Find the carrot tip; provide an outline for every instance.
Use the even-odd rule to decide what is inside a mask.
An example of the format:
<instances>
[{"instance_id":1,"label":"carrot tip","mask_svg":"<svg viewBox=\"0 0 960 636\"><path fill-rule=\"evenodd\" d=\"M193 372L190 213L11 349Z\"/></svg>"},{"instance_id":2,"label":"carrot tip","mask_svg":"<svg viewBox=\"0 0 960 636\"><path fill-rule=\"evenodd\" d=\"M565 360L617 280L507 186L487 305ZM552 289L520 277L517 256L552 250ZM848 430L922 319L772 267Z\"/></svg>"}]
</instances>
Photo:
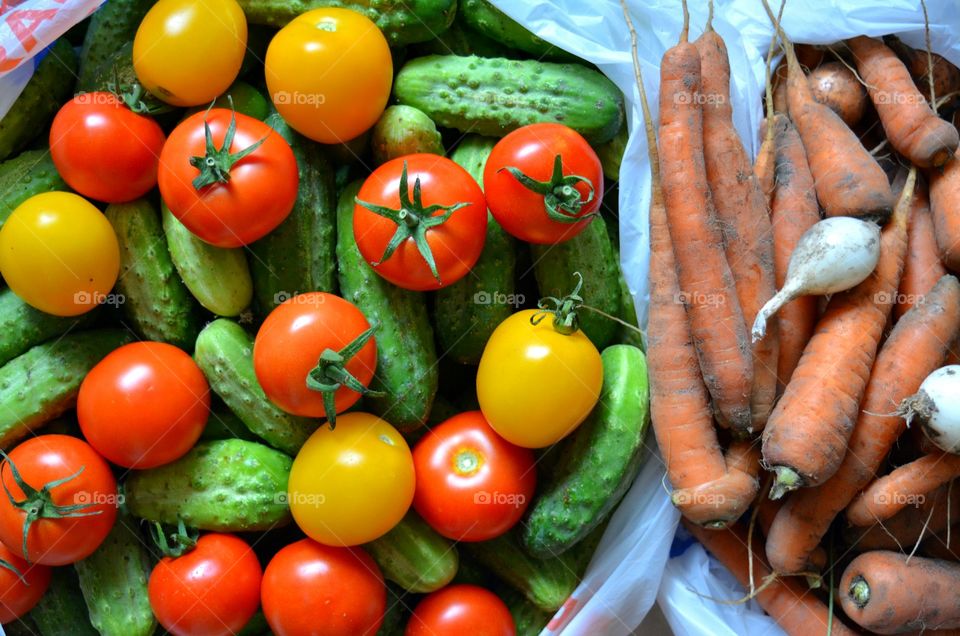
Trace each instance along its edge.
<instances>
[{"instance_id":1,"label":"carrot tip","mask_svg":"<svg viewBox=\"0 0 960 636\"><path fill-rule=\"evenodd\" d=\"M851 598L857 606L858 608L862 609L869 603L870 597L870 587L866 580L861 576L857 576L853 581L848 592Z\"/></svg>"},{"instance_id":2,"label":"carrot tip","mask_svg":"<svg viewBox=\"0 0 960 636\"><path fill-rule=\"evenodd\" d=\"M797 472L790 468L785 466L775 466L772 469L775 474L775 478L768 497L772 500L778 500L784 495L799 488L802 484L801 478Z\"/></svg>"}]
</instances>

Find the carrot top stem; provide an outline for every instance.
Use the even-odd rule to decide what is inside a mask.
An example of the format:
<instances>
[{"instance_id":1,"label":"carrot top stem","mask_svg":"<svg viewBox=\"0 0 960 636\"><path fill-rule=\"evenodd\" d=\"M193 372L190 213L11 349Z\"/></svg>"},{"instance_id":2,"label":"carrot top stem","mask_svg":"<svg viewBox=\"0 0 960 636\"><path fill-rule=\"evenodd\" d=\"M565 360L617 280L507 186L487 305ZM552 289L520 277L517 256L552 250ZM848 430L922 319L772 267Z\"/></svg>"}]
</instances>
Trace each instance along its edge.
<instances>
[{"instance_id":1,"label":"carrot top stem","mask_svg":"<svg viewBox=\"0 0 960 636\"><path fill-rule=\"evenodd\" d=\"M795 470L786 466L773 466L772 471L776 474L768 496L772 500L780 499L784 495L800 487L802 483L800 476Z\"/></svg>"},{"instance_id":2,"label":"carrot top stem","mask_svg":"<svg viewBox=\"0 0 960 636\"><path fill-rule=\"evenodd\" d=\"M686 0L682 0L683 25L680 33L679 42L688 42L689 26L689 17L690 19L689 11Z\"/></svg>"},{"instance_id":3,"label":"carrot top stem","mask_svg":"<svg viewBox=\"0 0 960 636\"><path fill-rule=\"evenodd\" d=\"M709 0L708 5L708 17L707 22L705 27L705 31L708 32L713 31L713 27L712 23L714 15L714 0Z\"/></svg>"},{"instance_id":4,"label":"carrot top stem","mask_svg":"<svg viewBox=\"0 0 960 636\"><path fill-rule=\"evenodd\" d=\"M861 609L866 606L870 599L870 587L866 580L861 575L854 578L849 590L849 594L856 604Z\"/></svg>"}]
</instances>

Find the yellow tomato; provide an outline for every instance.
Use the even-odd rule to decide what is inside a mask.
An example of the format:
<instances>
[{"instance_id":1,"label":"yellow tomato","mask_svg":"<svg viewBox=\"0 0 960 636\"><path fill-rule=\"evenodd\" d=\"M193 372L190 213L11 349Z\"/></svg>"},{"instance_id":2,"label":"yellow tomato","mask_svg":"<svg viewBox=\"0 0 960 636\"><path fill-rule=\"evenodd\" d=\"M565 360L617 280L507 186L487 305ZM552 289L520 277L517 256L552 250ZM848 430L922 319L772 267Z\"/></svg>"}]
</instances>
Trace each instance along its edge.
<instances>
[{"instance_id":1,"label":"yellow tomato","mask_svg":"<svg viewBox=\"0 0 960 636\"><path fill-rule=\"evenodd\" d=\"M73 316L87 312L106 299L118 276L120 255L117 238L109 222L97 208L80 196L64 192L51 192L32 196L15 209L0 231L0 272L12 290L28 304L42 311L59 316Z\"/></svg>"},{"instance_id":2,"label":"yellow tomato","mask_svg":"<svg viewBox=\"0 0 960 636\"><path fill-rule=\"evenodd\" d=\"M403 517L411 505L415 484L414 465L409 447L398 431L385 421L371 414L354 412L338 416L334 430L324 423L307 441L295 458L289 478L288 500L295 521L305 534L316 541L330 546L354 546L374 540L392 529Z\"/></svg>"},{"instance_id":3,"label":"yellow tomato","mask_svg":"<svg viewBox=\"0 0 960 636\"><path fill-rule=\"evenodd\" d=\"M346 9L324 8L309 11L297 17L275 35L268 48L265 61L266 82L272 100L281 116L298 132L320 143L337 143L351 140L373 126L384 110L390 93L393 76L392 58L386 39L376 25L363 15Z\"/></svg>"},{"instance_id":4,"label":"yellow tomato","mask_svg":"<svg viewBox=\"0 0 960 636\"><path fill-rule=\"evenodd\" d=\"M483 352L477 375L477 395L482 412L495 431L513 444L530 448L539 448L551 445L569 434L586 418L598 400L602 384L602 364L599 351L580 330L566 336L555 330L549 315L536 325L530 324L536 310L526 310L516 313L501 323L492 334Z\"/></svg>"},{"instance_id":5,"label":"yellow tomato","mask_svg":"<svg viewBox=\"0 0 960 636\"><path fill-rule=\"evenodd\" d=\"M134 40L133 57L134 66L138 79L146 89L167 103L177 106L192 106L209 103L228 88L237 77L245 54L247 38L247 23L243 12L236 0L159 0L148 12L139 26Z\"/></svg>"}]
</instances>

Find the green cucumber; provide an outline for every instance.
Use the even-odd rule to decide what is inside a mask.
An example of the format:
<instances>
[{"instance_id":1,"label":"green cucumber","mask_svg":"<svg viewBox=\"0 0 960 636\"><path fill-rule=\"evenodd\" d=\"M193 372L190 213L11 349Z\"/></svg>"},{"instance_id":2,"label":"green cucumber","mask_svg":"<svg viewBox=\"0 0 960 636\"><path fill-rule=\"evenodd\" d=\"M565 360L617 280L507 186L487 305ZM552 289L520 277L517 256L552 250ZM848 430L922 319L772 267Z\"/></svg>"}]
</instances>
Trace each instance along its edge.
<instances>
[{"instance_id":1,"label":"green cucumber","mask_svg":"<svg viewBox=\"0 0 960 636\"><path fill-rule=\"evenodd\" d=\"M84 86L90 83L97 75L102 66L113 59L114 53L126 43L133 40L141 21L154 3L154 0L111 0L105 3L92 15L84 38L79 60L78 85Z\"/></svg>"},{"instance_id":2,"label":"green cucumber","mask_svg":"<svg viewBox=\"0 0 960 636\"><path fill-rule=\"evenodd\" d=\"M281 27L303 13L314 9L329 7L350 9L367 17L377 24L392 47L430 40L450 26L456 11L456 0L239 0L240 5L250 23Z\"/></svg>"},{"instance_id":3,"label":"green cucumber","mask_svg":"<svg viewBox=\"0 0 960 636\"><path fill-rule=\"evenodd\" d=\"M102 329L71 334L34 347L0 367L0 448L5 448L45 423L55 418L75 405L80 385L84 377L102 358L115 349L131 341L131 335L126 330Z\"/></svg>"},{"instance_id":4,"label":"green cucumber","mask_svg":"<svg viewBox=\"0 0 960 636\"><path fill-rule=\"evenodd\" d=\"M507 586L500 586L495 590L498 595L506 604L513 618L515 626L515 636L538 636L551 620L553 614L539 608L528 600L525 596L518 591Z\"/></svg>"},{"instance_id":5,"label":"green cucumber","mask_svg":"<svg viewBox=\"0 0 960 636\"><path fill-rule=\"evenodd\" d=\"M97 632L91 624L80 588L77 574L72 566L53 568L50 586L44 595L29 614L36 626L40 636L97 636Z\"/></svg>"},{"instance_id":6,"label":"green cucumber","mask_svg":"<svg viewBox=\"0 0 960 636\"><path fill-rule=\"evenodd\" d=\"M383 397L366 396L365 402L372 412L383 417L404 433L421 427L429 416L438 384L437 358L424 295L396 287L378 275L362 257L354 239L353 230L354 200L361 184L356 182L346 187L339 199L337 252L341 295L359 308L370 322L376 321L379 325L376 335L377 351L377 370L369 388L385 393Z\"/></svg>"},{"instance_id":7,"label":"green cucumber","mask_svg":"<svg viewBox=\"0 0 960 636\"><path fill-rule=\"evenodd\" d=\"M0 162L12 156L46 131L47 126L61 106L73 93L77 64L77 56L69 42L64 38L59 38L50 48L36 66L34 74L7 113L0 121Z\"/></svg>"},{"instance_id":8,"label":"green cucumber","mask_svg":"<svg viewBox=\"0 0 960 636\"><path fill-rule=\"evenodd\" d=\"M487 341L497 326L513 312L522 299L517 293L515 280L516 258L516 241L502 229L490 213L483 252L468 276L436 292L433 297L435 321L438 342L444 354L463 364L478 364ZM486 160L497 140L493 138L472 135L463 139L451 155L451 159L463 167L483 186L483 172Z\"/></svg>"},{"instance_id":9,"label":"green cucumber","mask_svg":"<svg viewBox=\"0 0 960 636\"><path fill-rule=\"evenodd\" d=\"M462 16L459 11L457 16L449 28L435 38L425 42L414 45L411 56L419 56L435 54L442 55L452 54L464 56L469 55L476 55L484 57L504 57L509 58L516 57L516 52L496 41L468 28L463 21Z\"/></svg>"},{"instance_id":10,"label":"green cucumber","mask_svg":"<svg viewBox=\"0 0 960 636\"><path fill-rule=\"evenodd\" d=\"M264 121L271 113L273 107L270 101L256 88L244 81L236 81L223 93L215 99L212 105L206 105L189 108L183 116L187 117L206 110L210 107L232 109L236 112Z\"/></svg>"},{"instance_id":11,"label":"green cucumber","mask_svg":"<svg viewBox=\"0 0 960 636\"><path fill-rule=\"evenodd\" d=\"M219 316L238 316L249 306L253 296L253 284L249 266L242 248L229 249L213 246L201 240L191 232L162 204L162 223L171 259L186 287L203 307Z\"/></svg>"},{"instance_id":12,"label":"green cucumber","mask_svg":"<svg viewBox=\"0 0 960 636\"><path fill-rule=\"evenodd\" d=\"M619 325L616 341L621 344L631 345L645 351L645 344L641 333L637 331L639 324L634 292L630 289L621 267L619 271L619 282L621 294L621 310L619 318L631 326Z\"/></svg>"},{"instance_id":13,"label":"green cucumber","mask_svg":"<svg viewBox=\"0 0 960 636\"><path fill-rule=\"evenodd\" d=\"M124 44L113 50L109 58L103 61L96 73L91 77L85 78L83 82L78 83L77 89L82 92L109 91L119 88L125 92L138 93L141 107L152 113L166 113L176 109L144 89L140 84L133 65L133 42L132 38Z\"/></svg>"},{"instance_id":14,"label":"green cucumber","mask_svg":"<svg viewBox=\"0 0 960 636\"><path fill-rule=\"evenodd\" d=\"M479 563L468 554L462 554L460 560L458 571L451 584L467 584L492 589L500 583L499 579L489 570Z\"/></svg>"},{"instance_id":15,"label":"green cucumber","mask_svg":"<svg viewBox=\"0 0 960 636\"><path fill-rule=\"evenodd\" d=\"M458 14L471 29L511 49L518 49L538 58L551 58L566 61L572 61L578 58L539 37L501 11L487 0L459 0Z\"/></svg>"},{"instance_id":16,"label":"green cucumber","mask_svg":"<svg viewBox=\"0 0 960 636\"><path fill-rule=\"evenodd\" d=\"M30 613L27 613L22 616L3 625L5 636L38 636L39 630L31 617Z\"/></svg>"},{"instance_id":17,"label":"green cucumber","mask_svg":"<svg viewBox=\"0 0 960 636\"><path fill-rule=\"evenodd\" d=\"M26 150L15 157L0 163L0 228L15 208L24 201L37 194L54 191L65 191L69 189L56 169L50 156L48 149Z\"/></svg>"},{"instance_id":18,"label":"green cucumber","mask_svg":"<svg viewBox=\"0 0 960 636\"><path fill-rule=\"evenodd\" d=\"M258 310L265 315L286 299L298 294L313 291L336 292L336 199L333 168L320 145L306 139L292 130L278 114L272 114L266 120L292 147L299 167L299 186L297 200L289 216L274 230L250 246L253 256L250 262Z\"/></svg>"},{"instance_id":19,"label":"green cucumber","mask_svg":"<svg viewBox=\"0 0 960 636\"><path fill-rule=\"evenodd\" d=\"M224 319L218 319L208 324L201 332L197 339L194 358L210 384L211 388L251 431L271 446L292 456L296 454L311 434L317 429L321 421L296 416L286 413L270 402L257 380L253 364L253 340L238 323Z\"/></svg>"},{"instance_id":20,"label":"green cucumber","mask_svg":"<svg viewBox=\"0 0 960 636\"><path fill-rule=\"evenodd\" d=\"M405 625L407 621L408 607L411 599L404 600L406 592L392 583L388 582L386 586L387 594L387 604L384 617L376 636L403 636L405 632Z\"/></svg>"},{"instance_id":21,"label":"green cucumber","mask_svg":"<svg viewBox=\"0 0 960 636\"><path fill-rule=\"evenodd\" d=\"M373 156L375 164L380 165L392 159L406 155L420 153L443 155L444 151L441 136L432 120L420 110L409 106L395 105L387 107L373 129L371 139Z\"/></svg>"},{"instance_id":22,"label":"green cucumber","mask_svg":"<svg viewBox=\"0 0 960 636\"><path fill-rule=\"evenodd\" d=\"M149 602L147 586L153 563L136 519L125 515L120 515L108 536L94 554L74 564L89 615L89 619L101 636L150 636L158 626Z\"/></svg>"},{"instance_id":23,"label":"green cucumber","mask_svg":"<svg viewBox=\"0 0 960 636\"><path fill-rule=\"evenodd\" d=\"M621 310L620 272L615 249L602 219L596 218L586 226L582 232L570 240L554 245L531 245L531 253L535 263L534 269L540 295L561 298L572 290L577 281L574 273L579 272L583 278L583 286L580 292L585 304L614 317L620 317ZM618 322L588 309L581 309L578 313L581 329L600 350L612 341L618 333Z\"/></svg>"},{"instance_id":24,"label":"green cucumber","mask_svg":"<svg viewBox=\"0 0 960 636\"><path fill-rule=\"evenodd\" d=\"M181 280L171 259L159 214L147 198L128 203L108 205L104 213L115 231L120 247L120 272L115 289L124 299L122 308L134 331L144 339L171 343L188 351L192 346L201 327L198 308L192 296Z\"/></svg>"},{"instance_id":25,"label":"green cucumber","mask_svg":"<svg viewBox=\"0 0 960 636\"><path fill-rule=\"evenodd\" d=\"M126 503L131 514L150 521L173 524L181 520L189 527L205 530L231 532L266 530L288 523L291 519L286 497L288 479L292 461L287 455L258 443L233 439L201 442L177 461L156 468L132 472L126 482Z\"/></svg>"},{"instance_id":26,"label":"green cucumber","mask_svg":"<svg viewBox=\"0 0 960 636\"><path fill-rule=\"evenodd\" d=\"M96 309L80 316L70 317L59 317L38 310L25 303L10 288L0 289L0 365L3 365L30 349L58 335L67 333L73 328L83 326L92 322L92 318L99 313Z\"/></svg>"},{"instance_id":27,"label":"green cucumber","mask_svg":"<svg viewBox=\"0 0 960 636\"><path fill-rule=\"evenodd\" d=\"M611 81L599 72L579 64L559 64L527 60L513 60L472 56L434 55L411 60L402 67L395 79L394 94L398 102L419 108L440 126L492 136L500 136L525 125L541 122L558 122L577 130L591 143L604 143L615 136L623 120L623 95Z\"/></svg>"},{"instance_id":28,"label":"green cucumber","mask_svg":"<svg viewBox=\"0 0 960 636\"><path fill-rule=\"evenodd\" d=\"M604 175L607 179L618 182L621 163L629 137L628 128L625 122L620 128L619 132L610 140L605 143L595 146L594 149L601 161Z\"/></svg>"},{"instance_id":29,"label":"green cucumber","mask_svg":"<svg viewBox=\"0 0 960 636\"><path fill-rule=\"evenodd\" d=\"M649 396L646 361L642 351L634 346L616 344L605 349L601 355L603 366L603 384L597 405L588 417L556 451L560 456L557 470L540 488L528 510L522 533L523 546L533 555L544 557L560 554L571 548L602 523L629 488L640 469L649 419Z\"/></svg>"},{"instance_id":30,"label":"green cucumber","mask_svg":"<svg viewBox=\"0 0 960 636\"><path fill-rule=\"evenodd\" d=\"M215 398L211 405L210 414L201 436L200 440L241 439L252 441L260 441L259 437L252 433L240 418L234 413L219 399Z\"/></svg>"},{"instance_id":31,"label":"green cucumber","mask_svg":"<svg viewBox=\"0 0 960 636\"><path fill-rule=\"evenodd\" d=\"M238 633L238 636L264 636L273 634L270 628L262 609L259 609L247 623Z\"/></svg>"},{"instance_id":32,"label":"green cucumber","mask_svg":"<svg viewBox=\"0 0 960 636\"><path fill-rule=\"evenodd\" d=\"M447 585L454 577L458 568L458 552L453 542L438 534L414 511L410 510L403 519L386 534L364 546L379 566L385 578L396 583L411 593L429 593Z\"/></svg>"}]
</instances>

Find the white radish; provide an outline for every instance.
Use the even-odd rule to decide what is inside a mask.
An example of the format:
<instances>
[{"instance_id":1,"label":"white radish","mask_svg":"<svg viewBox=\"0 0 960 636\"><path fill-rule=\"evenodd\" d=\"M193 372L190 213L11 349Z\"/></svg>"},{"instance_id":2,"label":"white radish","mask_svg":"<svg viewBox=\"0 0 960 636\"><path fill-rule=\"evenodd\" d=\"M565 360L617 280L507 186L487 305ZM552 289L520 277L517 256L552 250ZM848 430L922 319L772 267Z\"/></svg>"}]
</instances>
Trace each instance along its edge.
<instances>
[{"instance_id":1,"label":"white radish","mask_svg":"<svg viewBox=\"0 0 960 636\"><path fill-rule=\"evenodd\" d=\"M915 421L919 422L928 438L939 448L950 453L960 453L960 365L949 365L935 370L925 378L916 394L902 401L897 413L905 418L908 426Z\"/></svg>"},{"instance_id":2,"label":"white radish","mask_svg":"<svg viewBox=\"0 0 960 636\"><path fill-rule=\"evenodd\" d=\"M808 229L800 238L790 258L784 285L760 310L752 327L752 338L755 343L764 337L768 319L782 307L799 296L832 294L850 289L865 280L875 268L879 260L880 244L880 227L875 223L850 217L833 217L818 222Z\"/></svg>"}]
</instances>

